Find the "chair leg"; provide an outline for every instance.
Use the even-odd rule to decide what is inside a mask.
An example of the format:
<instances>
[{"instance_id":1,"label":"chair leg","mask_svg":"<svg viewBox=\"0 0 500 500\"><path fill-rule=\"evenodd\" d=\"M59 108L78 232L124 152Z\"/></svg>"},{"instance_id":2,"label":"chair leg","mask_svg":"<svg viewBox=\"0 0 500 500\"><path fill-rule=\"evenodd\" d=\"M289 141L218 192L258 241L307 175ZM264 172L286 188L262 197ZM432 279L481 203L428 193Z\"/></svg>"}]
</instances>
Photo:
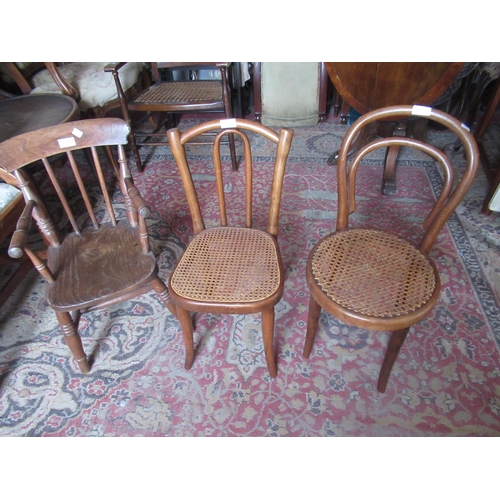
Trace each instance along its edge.
<instances>
[{"instance_id":1,"label":"chair leg","mask_svg":"<svg viewBox=\"0 0 500 500\"><path fill-rule=\"evenodd\" d=\"M274 325L274 308L270 308L262 312L262 328L264 347L267 365L270 376L274 379L277 375L277 370L273 347Z\"/></svg>"},{"instance_id":2,"label":"chair leg","mask_svg":"<svg viewBox=\"0 0 500 500\"><path fill-rule=\"evenodd\" d=\"M158 277L154 277L151 282L153 288L165 305L173 315L177 318L177 310L175 304L171 301L170 295L166 286L162 280Z\"/></svg>"},{"instance_id":3,"label":"chair leg","mask_svg":"<svg viewBox=\"0 0 500 500\"><path fill-rule=\"evenodd\" d=\"M392 332L380 372L377 387L378 392L383 393L385 392L388 380L393 366L400 350L408 333L409 329L408 327L407 329L399 330Z\"/></svg>"},{"instance_id":4,"label":"chair leg","mask_svg":"<svg viewBox=\"0 0 500 500\"><path fill-rule=\"evenodd\" d=\"M185 364L185 369L189 370L192 366L194 361L194 347L193 334L192 321L191 317L190 312L177 306L176 308L179 321L181 325L185 346L186 351Z\"/></svg>"},{"instance_id":5,"label":"chair leg","mask_svg":"<svg viewBox=\"0 0 500 500\"><path fill-rule=\"evenodd\" d=\"M315 337L319 320L321 309L320 305L316 302L312 295L310 295L307 330L305 344L304 346L303 355L305 358L309 358L311 352Z\"/></svg>"},{"instance_id":6,"label":"chair leg","mask_svg":"<svg viewBox=\"0 0 500 500\"><path fill-rule=\"evenodd\" d=\"M89 373L90 367L82 345L81 339L78 333L77 328L72 318L70 313L66 312L55 312L66 343L74 357L82 373Z\"/></svg>"},{"instance_id":7,"label":"chair leg","mask_svg":"<svg viewBox=\"0 0 500 500\"><path fill-rule=\"evenodd\" d=\"M232 168L233 172L238 170L238 165L237 161L235 143L235 139L234 134L229 134L229 145L232 164Z\"/></svg>"}]
</instances>

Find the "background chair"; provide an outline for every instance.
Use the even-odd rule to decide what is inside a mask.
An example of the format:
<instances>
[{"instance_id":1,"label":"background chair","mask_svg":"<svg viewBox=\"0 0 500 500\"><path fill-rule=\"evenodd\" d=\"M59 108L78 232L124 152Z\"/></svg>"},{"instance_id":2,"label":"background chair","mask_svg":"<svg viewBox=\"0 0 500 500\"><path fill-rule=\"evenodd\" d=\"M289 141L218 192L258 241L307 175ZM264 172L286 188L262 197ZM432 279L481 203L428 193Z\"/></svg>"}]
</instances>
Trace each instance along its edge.
<instances>
[{"instance_id":1,"label":"background chair","mask_svg":"<svg viewBox=\"0 0 500 500\"><path fill-rule=\"evenodd\" d=\"M274 316L274 306L280 301L283 291L283 272L280 253L277 242L279 209L284 172L293 134L290 129L282 129L279 134L258 123L240 119L210 121L192 128L182 133L176 128L167 132L169 142L181 176L193 222L195 236L189 244L170 277L169 288L172 300L177 307L178 318L181 324L186 348L185 369L191 368L194 360L193 329L189 311L237 314L247 314L261 312L265 354L270 377L276 377L277 371L273 348ZM185 143L208 131L217 131L213 149L213 157L220 222L213 227L206 228L185 150ZM263 230L251 227L254 217L253 211L252 161L250 143L245 131L250 131L267 139L276 144L276 156L270 196L264 199L270 200L267 221L267 228ZM229 133L238 135L244 144L245 178L245 214L227 211L220 152L220 138Z\"/></svg>"},{"instance_id":2,"label":"background chair","mask_svg":"<svg viewBox=\"0 0 500 500\"><path fill-rule=\"evenodd\" d=\"M64 337L82 372L87 373L90 369L77 328L80 313L126 300L153 288L172 313L176 310L170 302L166 286L157 275L156 259L151 251L145 217L149 216L149 209L134 186L123 149L130 131L123 119L106 118L70 122L16 136L0 144L0 165L7 173L14 176L24 196L26 206L20 218L10 244L9 255L18 259L26 253L47 283L46 300L55 312ZM55 208L47 202L49 195L43 196L21 168L41 158L50 180L53 204L59 201L71 227L57 227L57 219L52 218L47 207ZM112 170L103 168L96 150L97 146L117 146L122 208L112 202L104 176ZM32 216L35 220L47 246L47 263L27 246L26 242ZM98 186L92 190L93 178L78 169L78 161L83 156L75 151L90 147L93 156L98 178ZM67 168L54 170L48 158L62 152L66 154L69 162ZM66 195L73 190L78 193L76 207L72 208L71 199Z\"/></svg>"},{"instance_id":3,"label":"background chair","mask_svg":"<svg viewBox=\"0 0 500 500\"><path fill-rule=\"evenodd\" d=\"M379 392L385 392L391 370L410 327L428 315L440 296L440 276L428 254L439 232L468 189L476 173L479 159L477 144L470 132L463 128L460 122L446 113L425 107L392 106L367 113L357 120L348 131L341 144L337 168L338 200L337 231L321 239L310 252L306 272L310 296L309 314L306 338L303 355L308 358L311 352L322 308L347 324L371 330L386 330L392 332L380 373L377 388ZM385 230L366 228L348 228L348 216L356 210L355 189L357 169L363 157L378 147L408 146L416 148L430 155L443 167L444 179L442 191L435 205L423 223L423 235L418 247L406 239ZM421 114L450 129L463 143L467 164L460 181L455 183L450 161L442 151L426 143L403 137L393 137L375 140L358 151L351 165L347 167L347 156L356 135L376 120L402 118ZM385 222L381 216L381 227Z\"/></svg>"},{"instance_id":4,"label":"background chair","mask_svg":"<svg viewBox=\"0 0 500 500\"><path fill-rule=\"evenodd\" d=\"M11 82L10 91L14 93L18 90L23 94L50 93L61 93L69 96L77 101L82 118L89 118L104 117L113 110L120 107L116 87L110 72L115 71L119 73L124 95L130 99L141 90L149 85L150 79L148 70L142 62L115 63L89 62L55 63L18 63L6 62L0 64L0 72L2 72L7 85Z\"/></svg>"},{"instance_id":5,"label":"background chair","mask_svg":"<svg viewBox=\"0 0 500 500\"><path fill-rule=\"evenodd\" d=\"M132 128L131 112L143 112L152 127L152 131L145 132L138 127L134 127L130 140L130 145L133 152L138 170L143 171L143 165L137 148L142 145L157 146L166 144L166 140L158 141L159 137L165 139L165 134L158 132L166 123L166 129L175 125L171 114L192 113L222 112L227 119L233 117L231 100L232 96L231 79L228 74L230 63L186 63L152 62L151 66L153 81L153 85L131 99L127 99L123 90L122 78L116 70L108 69L114 76L123 116ZM233 134L229 138L230 152L233 170L237 170L237 163L234 139ZM206 79L204 74L215 70L220 73L220 79ZM188 80L178 79L173 71L180 71L188 73ZM194 74L197 79L189 79Z\"/></svg>"}]
</instances>

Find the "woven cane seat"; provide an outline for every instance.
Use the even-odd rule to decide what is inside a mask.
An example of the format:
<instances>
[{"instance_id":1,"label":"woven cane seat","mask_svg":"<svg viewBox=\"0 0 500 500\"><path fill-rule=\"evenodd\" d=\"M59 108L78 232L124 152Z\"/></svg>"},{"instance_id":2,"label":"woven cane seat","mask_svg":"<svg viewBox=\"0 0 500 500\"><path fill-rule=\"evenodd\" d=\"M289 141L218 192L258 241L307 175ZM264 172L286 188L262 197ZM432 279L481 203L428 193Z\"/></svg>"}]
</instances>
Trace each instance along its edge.
<instances>
[{"instance_id":1,"label":"woven cane seat","mask_svg":"<svg viewBox=\"0 0 500 500\"><path fill-rule=\"evenodd\" d=\"M437 283L435 271L427 256L410 243L396 236L378 230L362 229L352 229L331 234L319 242L312 257L312 273L319 288L334 302L351 311L365 315L382 318L398 317L417 310L429 301L433 294Z\"/></svg>"},{"instance_id":2,"label":"woven cane seat","mask_svg":"<svg viewBox=\"0 0 500 500\"><path fill-rule=\"evenodd\" d=\"M138 105L145 104L149 105L157 103L164 104L168 103L183 104L190 104L212 102L220 103L222 99L222 86L220 81L190 81L186 82L166 82L160 83L151 87L137 97L134 101L134 105Z\"/></svg>"},{"instance_id":3,"label":"woven cane seat","mask_svg":"<svg viewBox=\"0 0 500 500\"><path fill-rule=\"evenodd\" d=\"M281 276L279 260L275 243L271 235L259 230L235 227L218 227L205 230L194 237L179 262L171 277L171 287L178 295L192 300L227 303L248 303L263 300L274 294L280 286Z\"/></svg>"}]
</instances>

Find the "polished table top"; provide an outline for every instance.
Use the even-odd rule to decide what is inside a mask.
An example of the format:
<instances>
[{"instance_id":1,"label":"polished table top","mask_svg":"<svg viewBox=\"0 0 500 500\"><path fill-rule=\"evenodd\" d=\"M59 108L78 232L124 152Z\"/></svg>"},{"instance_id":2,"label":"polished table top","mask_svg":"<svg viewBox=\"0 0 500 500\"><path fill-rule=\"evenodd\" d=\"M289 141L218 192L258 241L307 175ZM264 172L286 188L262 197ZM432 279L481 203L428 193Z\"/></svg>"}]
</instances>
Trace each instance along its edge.
<instances>
[{"instance_id":1,"label":"polished table top","mask_svg":"<svg viewBox=\"0 0 500 500\"><path fill-rule=\"evenodd\" d=\"M65 122L76 120L80 118L80 114L78 106L75 100L67 96L59 94L32 94L0 100L0 142L4 141L12 137L31 131Z\"/></svg>"}]
</instances>

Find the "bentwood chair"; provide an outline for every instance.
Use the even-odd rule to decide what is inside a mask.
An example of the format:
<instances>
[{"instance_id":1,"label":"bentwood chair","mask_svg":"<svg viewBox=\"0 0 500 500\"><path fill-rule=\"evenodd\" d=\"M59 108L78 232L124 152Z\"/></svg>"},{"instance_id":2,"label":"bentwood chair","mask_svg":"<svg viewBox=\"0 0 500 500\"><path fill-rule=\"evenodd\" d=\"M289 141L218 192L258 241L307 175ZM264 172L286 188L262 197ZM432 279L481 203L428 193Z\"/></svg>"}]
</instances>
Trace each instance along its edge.
<instances>
[{"instance_id":1,"label":"bentwood chair","mask_svg":"<svg viewBox=\"0 0 500 500\"><path fill-rule=\"evenodd\" d=\"M123 91L121 78L117 71L111 71L114 76L123 116L132 128L131 112L138 112L145 113L145 117L140 123L149 120L153 131L146 131L138 125L133 127L130 139L130 144L138 169L141 173L144 168L137 148L142 145L157 146L166 144L164 132L159 132L163 127L170 128L176 125L172 118L183 113L205 113L222 112L227 119L233 117L231 98L231 79L229 73L231 63L223 62L150 62L154 84L131 99L127 99ZM234 136L230 135L229 140L229 146L233 170L237 170L237 162ZM220 79L206 79L205 75L215 72L220 73ZM186 72L190 75L196 75L196 79L186 78L178 75Z\"/></svg>"},{"instance_id":2,"label":"bentwood chair","mask_svg":"<svg viewBox=\"0 0 500 500\"><path fill-rule=\"evenodd\" d=\"M391 370L411 326L428 316L440 296L440 277L436 266L429 256L429 252L440 231L467 191L476 173L479 158L477 144L470 132L457 120L444 112L421 106L393 106L372 111L360 117L350 128L342 141L337 168L338 198L337 231L320 239L310 252L306 270L307 282L310 292L310 304L306 338L303 355L308 358L311 352L322 307L338 319L355 327L392 332L379 376L377 388L380 393L385 392ZM418 149L431 157L442 167L444 179L441 192L435 204L423 222L422 237L417 245L410 242L411 230L404 237L397 235L381 214L379 220L381 229L361 226L360 222L349 224L349 217L356 209L356 177L358 169L365 155L379 148L407 146ZM412 116L423 116L442 125L455 133L463 144L466 157L466 166L460 180L456 182L450 160L441 150L429 144L405 137L393 137L377 139L361 148L348 167L347 154L356 135L376 120L397 119Z\"/></svg>"},{"instance_id":3,"label":"bentwood chair","mask_svg":"<svg viewBox=\"0 0 500 500\"><path fill-rule=\"evenodd\" d=\"M187 198L195 234L173 271L168 284L171 297L177 309L178 318L181 324L186 350L185 369L191 368L194 360L193 331L190 312L208 312L226 314L242 314L261 313L263 340L267 366L271 377L276 377L277 370L273 347L274 323L274 307L283 295L283 271L279 247L277 242L279 210L284 172L293 134L290 129L282 129L279 134L264 126L244 119L211 120L181 133L178 128L170 129L167 133L170 145L180 173ZM206 211L203 216L199 197L187 158L185 148L187 143L201 134L217 131L213 148L213 163L216 187L208 193L204 187L205 196L200 199L205 208L211 193L218 200L219 217ZM220 148L221 139L229 133L237 135L244 143L244 179L239 175L231 181L243 184L244 202L239 194L232 196L232 210L227 209L224 181L229 182L223 175ZM264 194L254 191L252 179L252 161L250 141L246 132L251 132L268 140L276 145L274 169L268 174L271 182L270 191ZM262 211L267 220L265 229L252 226ZM206 227L205 223L208 219L212 220L211 227ZM267 210L260 207L269 202Z\"/></svg>"},{"instance_id":4,"label":"bentwood chair","mask_svg":"<svg viewBox=\"0 0 500 500\"><path fill-rule=\"evenodd\" d=\"M64 338L83 373L89 372L90 368L78 331L78 320L81 313L120 302L154 289L167 307L175 314L175 307L171 304L166 286L158 276L156 260L150 248L146 218L151 212L134 185L127 162L124 149L130 129L121 118L104 118L78 121L53 126L13 137L0 144L0 168L15 177L26 204L10 243L9 256L20 259L26 253L46 282L46 301L55 311ZM117 147L121 196L110 197L105 177L113 171L101 162L96 149L100 146ZM27 246L26 241L32 218L36 221L39 230L47 246L47 258L46 262ZM36 186L21 168L41 158L52 187ZM90 148L96 168L98 183L83 169L79 170L78 164L83 155L79 153L82 148ZM49 158L60 153L67 155L66 168L53 168ZM59 217L50 216L57 213Z\"/></svg>"}]
</instances>

